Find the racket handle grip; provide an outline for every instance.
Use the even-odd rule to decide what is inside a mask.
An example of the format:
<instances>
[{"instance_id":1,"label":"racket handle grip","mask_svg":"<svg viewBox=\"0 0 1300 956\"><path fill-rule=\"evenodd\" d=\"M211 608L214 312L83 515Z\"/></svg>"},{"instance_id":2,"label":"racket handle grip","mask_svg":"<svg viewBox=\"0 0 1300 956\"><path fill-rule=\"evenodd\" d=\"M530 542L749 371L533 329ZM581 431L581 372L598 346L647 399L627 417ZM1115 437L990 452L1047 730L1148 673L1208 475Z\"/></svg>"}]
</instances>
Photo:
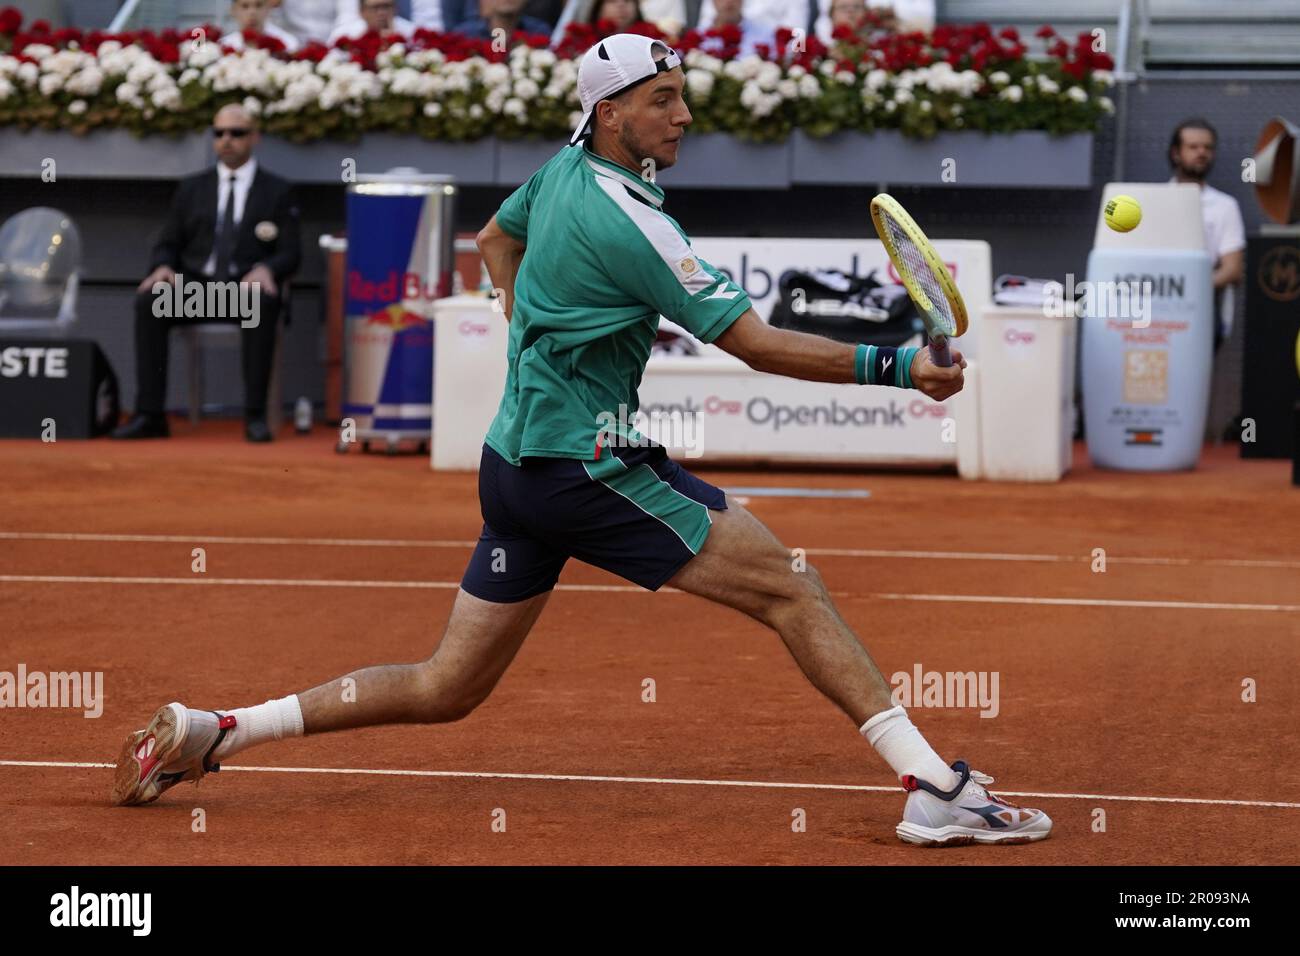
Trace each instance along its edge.
<instances>
[{"instance_id":1,"label":"racket handle grip","mask_svg":"<svg viewBox=\"0 0 1300 956\"><path fill-rule=\"evenodd\" d=\"M933 364L940 367L950 367L953 363L947 337L937 337L931 339L929 343L929 347Z\"/></svg>"}]
</instances>

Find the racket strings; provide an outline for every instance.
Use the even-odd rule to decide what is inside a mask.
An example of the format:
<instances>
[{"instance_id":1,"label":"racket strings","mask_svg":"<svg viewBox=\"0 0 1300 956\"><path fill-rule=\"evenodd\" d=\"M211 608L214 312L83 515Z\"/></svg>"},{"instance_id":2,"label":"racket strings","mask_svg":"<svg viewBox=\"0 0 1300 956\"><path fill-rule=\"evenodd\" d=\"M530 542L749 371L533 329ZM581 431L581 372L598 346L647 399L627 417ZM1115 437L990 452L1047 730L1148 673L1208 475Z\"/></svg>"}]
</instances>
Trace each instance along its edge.
<instances>
[{"instance_id":1,"label":"racket strings","mask_svg":"<svg viewBox=\"0 0 1300 956\"><path fill-rule=\"evenodd\" d=\"M909 236L891 216L884 216L891 241L898 255L930 301L936 321L950 334L955 331L956 323L948 298L932 272L929 262Z\"/></svg>"}]
</instances>

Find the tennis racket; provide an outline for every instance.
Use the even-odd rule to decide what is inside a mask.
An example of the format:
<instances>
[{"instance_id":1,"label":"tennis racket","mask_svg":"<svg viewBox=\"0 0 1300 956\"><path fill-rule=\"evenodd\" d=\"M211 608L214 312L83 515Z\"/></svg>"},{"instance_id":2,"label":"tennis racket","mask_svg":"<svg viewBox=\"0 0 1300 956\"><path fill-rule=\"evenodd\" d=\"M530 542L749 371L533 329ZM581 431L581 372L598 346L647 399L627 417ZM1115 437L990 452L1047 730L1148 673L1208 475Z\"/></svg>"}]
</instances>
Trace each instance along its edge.
<instances>
[{"instance_id":1,"label":"tennis racket","mask_svg":"<svg viewBox=\"0 0 1300 956\"><path fill-rule=\"evenodd\" d=\"M927 332L932 361L939 366L947 367L952 365L948 339L965 334L968 324L967 312L961 296L947 268L932 245L912 218L897 201L883 192L872 199L871 213L875 228L908 294L919 310Z\"/></svg>"}]
</instances>

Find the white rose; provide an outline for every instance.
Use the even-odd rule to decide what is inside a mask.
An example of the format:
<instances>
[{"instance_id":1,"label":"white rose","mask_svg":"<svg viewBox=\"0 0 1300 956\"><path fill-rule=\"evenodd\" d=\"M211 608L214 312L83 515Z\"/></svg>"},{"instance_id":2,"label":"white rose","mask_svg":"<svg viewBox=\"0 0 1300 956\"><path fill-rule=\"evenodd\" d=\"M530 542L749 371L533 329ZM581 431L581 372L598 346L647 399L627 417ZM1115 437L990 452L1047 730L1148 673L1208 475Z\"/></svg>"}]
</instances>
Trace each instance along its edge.
<instances>
[{"instance_id":1,"label":"white rose","mask_svg":"<svg viewBox=\"0 0 1300 956\"><path fill-rule=\"evenodd\" d=\"M1099 104L1104 111L1109 114L1113 114L1115 110L1115 106L1110 97L1103 96L1098 99Z\"/></svg>"},{"instance_id":2,"label":"white rose","mask_svg":"<svg viewBox=\"0 0 1300 956\"><path fill-rule=\"evenodd\" d=\"M1093 72L1093 78L1106 87L1113 86L1115 82L1114 76L1111 71L1103 70L1098 70Z\"/></svg>"},{"instance_id":3,"label":"white rose","mask_svg":"<svg viewBox=\"0 0 1300 956\"><path fill-rule=\"evenodd\" d=\"M0 100L4 100L15 93L15 88L8 78L0 74Z\"/></svg>"},{"instance_id":4,"label":"white rose","mask_svg":"<svg viewBox=\"0 0 1300 956\"><path fill-rule=\"evenodd\" d=\"M710 95L714 85L714 77L712 73L702 68L693 68L686 71L686 81L690 94L702 98L706 98Z\"/></svg>"},{"instance_id":5,"label":"white rose","mask_svg":"<svg viewBox=\"0 0 1300 956\"><path fill-rule=\"evenodd\" d=\"M514 88L514 94L522 101L529 100L537 96L540 91L538 83L531 79L526 78L517 82Z\"/></svg>"},{"instance_id":6,"label":"white rose","mask_svg":"<svg viewBox=\"0 0 1300 956\"><path fill-rule=\"evenodd\" d=\"M37 60L40 60L51 55L55 52L54 48L45 44L29 44L23 49L23 54Z\"/></svg>"},{"instance_id":7,"label":"white rose","mask_svg":"<svg viewBox=\"0 0 1300 956\"><path fill-rule=\"evenodd\" d=\"M255 117L260 115L262 111L262 103L258 98L251 96L246 96L242 102L243 107L250 115Z\"/></svg>"},{"instance_id":8,"label":"white rose","mask_svg":"<svg viewBox=\"0 0 1300 956\"><path fill-rule=\"evenodd\" d=\"M437 102L428 102L424 104L423 109L424 115L428 117L437 117L442 111L442 105Z\"/></svg>"},{"instance_id":9,"label":"white rose","mask_svg":"<svg viewBox=\"0 0 1300 956\"><path fill-rule=\"evenodd\" d=\"M1083 103L1089 98L1087 94L1080 86L1071 86L1066 92L1068 97L1076 102Z\"/></svg>"},{"instance_id":10,"label":"white rose","mask_svg":"<svg viewBox=\"0 0 1300 956\"><path fill-rule=\"evenodd\" d=\"M482 117L484 113L483 107L478 104L472 104L469 110L469 114L471 118L477 119Z\"/></svg>"},{"instance_id":11,"label":"white rose","mask_svg":"<svg viewBox=\"0 0 1300 956\"><path fill-rule=\"evenodd\" d=\"M805 76L807 72L800 64L794 64L789 69L787 74L791 79L800 80Z\"/></svg>"},{"instance_id":12,"label":"white rose","mask_svg":"<svg viewBox=\"0 0 1300 956\"><path fill-rule=\"evenodd\" d=\"M894 100L895 102L904 104L913 101L914 97L909 89L897 89L894 94Z\"/></svg>"},{"instance_id":13,"label":"white rose","mask_svg":"<svg viewBox=\"0 0 1300 956\"><path fill-rule=\"evenodd\" d=\"M993 84L999 86L1004 86L1010 82L1010 77L1007 72L999 70L989 75L989 81Z\"/></svg>"},{"instance_id":14,"label":"white rose","mask_svg":"<svg viewBox=\"0 0 1300 956\"><path fill-rule=\"evenodd\" d=\"M1023 91L1021 87L1017 85L1012 85L1003 90L999 94L999 98L1015 103L1020 102L1023 96Z\"/></svg>"},{"instance_id":15,"label":"white rose","mask_svg":"<svg viewBox=\"0 0 1300 956\"><path fill-rule=\"evenodd\" d=\"M835 79L843 85L854 85L856 78L855 74L844 70L840 70L835 73Z\"/></svg>"},{"instance_id":16,"label":"white rose","mask_svg":"<svg viewBox=\"0 0 1300 956\"><path fill-rule=\"evenodd\" d=\"M873 92L877 92L886 85L889 79L889 74L884 69L873 69L866 75L866 87Z\"/></svg>"},{"instance_id":17,"label":"white rose","mask_svg":"<svg viewBox=\"0 0 1300 956\"><path fill-rule=\"evenodd\" d=\"M799 86L795 79L786 78L778 82L777 87L777 92L785 99L794 99L798 97L799 93Z\"/></svg>"},{"instance_id":18,"label":"white rose","mask_svg":"<svg viewBox=\"0 0 1300 956\"><path fill-rule=\"evenodd\" d=\"M1054 94L1060 91L1059 85L1052 79L1043 75L1039 75L1037 80L1039 88L1043 93Z\"/></svg>"},{"instance_id":19,"label":"white rose","mask_svg":"<svg viewBox=\"0 0 1300 956\"><path fill-rule=\"evenodd\" d=\"M48 97L51 96L63 86L63 77L57 74L48 74L40 76L38 86L41 95Z\"/></svg>"},{"instance_id":20,"label":"white rose","mask_svg":"<svg viewBox=\"0 0 1300 956\"><path fill-rule=\"evenodd\" d=\"M68 112L74 115L79 115L87 111L87 105L85 101L77 98L68 104Z\"/></svg>"},{"instance_id":21,"label":"white rose","mask_svg":"<svg viewBox=\"0 0 1300 956\"><path fill-rule=\"evenodd\" d=\"M39 76L39 70L36 64L27 62L23 62L18 68L16 74L17 79L24 85L30 88L37 84Z\"/></svg>"},{"instance_id":22,"label":"white rose","mask_svg":"<svg viewBox=\"0 0 1300 956\"><path fill-rule=\"evenodd\" d=\"M920 102L919 106L921 111L927 113L931 111L932 106L931 101L925 100Z\"/></svg>"},{"instance_id":23,"label":"white rose","mask_svg":"<svg viewBox=\"0 0 1300 956\"><path fill-rule=\"evenodd\" d=\"M119 102L129 102L138 98L139 92L137 87L129 83L121 83L116 90L116 97Z\"/></svg>"},{"instance_id":24,"label":"white rose","mask_svg":"<svg viewBox=\"0 0 1300 956\"><path fill-rule=\"evenodd\" d=\"M521 119L525 116L526 108L524 102L516 97L511 97L505 101L503 112L508 115Z\"/></svg>"},{"instance_id":25,"label":"white rose","mask_svg":"<svg viewBox=\"0 0 1300 956\"><path fill-rule=\"evenodd\" d=\"M800 95L805 98L815 98L820 96L821 90L820 84L816 78L805 71L799 78Z\"/></svg>"}]
</instances>

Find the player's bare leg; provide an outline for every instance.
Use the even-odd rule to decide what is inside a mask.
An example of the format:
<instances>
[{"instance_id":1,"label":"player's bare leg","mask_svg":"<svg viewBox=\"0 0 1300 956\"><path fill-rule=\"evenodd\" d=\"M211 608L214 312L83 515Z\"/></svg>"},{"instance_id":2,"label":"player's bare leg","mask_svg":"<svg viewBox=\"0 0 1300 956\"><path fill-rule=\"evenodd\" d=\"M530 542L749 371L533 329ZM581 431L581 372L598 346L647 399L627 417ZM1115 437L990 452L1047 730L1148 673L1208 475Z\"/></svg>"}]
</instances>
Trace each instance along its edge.
<instances>
[{"instance_id":1,"label":"player's bare leg","mask_svg":"<svg viewBox=\"0 0 1300 956\"><path fill-rule=\"evenodd\" d=\"M380 665L364 668L299 694L305 735L374 725L400 723L442 723L464 718L486 699L515 656L549 598L550 591L517 603L491 603L459 590L443 636L433 655L421 663Z\"/></svg>"},{"instance_id":2,"label":"player's bare leg","mask_svg":"<svg viewBox=\"0 0 1300 956\"><path fill-rule=\"evenodd\" d=\"M459 590L440 643L430 658L420 663L380 665L361 669L308 691L251 707L218 712L197 710L173 702L157 710L145 728L129 735L118 758L111 799L116 804L148 803L179 782L199 779L223 760L257 744L304 734L395 723L442 723L462 719L487 698L507 668L550 597L548 592L514 603L490 603Z\"/></svg>"},{"instance_id":3,"label":"player's bare leg","mask_svg":"<svg viewBox=\"0 0 1300 956\"><path fill-rule=\"evenodd\" d=\"M994 780L958 761L949 768L914 726L904 708L893 704L888 684L876 664L837 611L817 571L811 565L799 565L771 531L745 509L728 498L728 511L712 513L712 526L704 546L668 584L739 610L776 630L808 679L857 723L862 734L901 779L909 793L897 834L905 842L930 846L970 843L1026 843L1043 839L1051 832L1051 820L1042 811L1019 808L989 793L984 786Z\"/></svg>"},{"instance_id":4,"label":"player's bare leg","mask_svg":"<svg viewBox=\"0 0 1300 956\"><path fill-rule=\"evenodd\" d=\"M811 565L796 571L793 554L751 513L728 497L728 511L712 512L713 523L704 547L669 581L669 585L741 611L776 630L810 681L860 726L870 717L893 707L890 687L869 654L838 613L817 570Z\"/></svg>"}]
</instances>

